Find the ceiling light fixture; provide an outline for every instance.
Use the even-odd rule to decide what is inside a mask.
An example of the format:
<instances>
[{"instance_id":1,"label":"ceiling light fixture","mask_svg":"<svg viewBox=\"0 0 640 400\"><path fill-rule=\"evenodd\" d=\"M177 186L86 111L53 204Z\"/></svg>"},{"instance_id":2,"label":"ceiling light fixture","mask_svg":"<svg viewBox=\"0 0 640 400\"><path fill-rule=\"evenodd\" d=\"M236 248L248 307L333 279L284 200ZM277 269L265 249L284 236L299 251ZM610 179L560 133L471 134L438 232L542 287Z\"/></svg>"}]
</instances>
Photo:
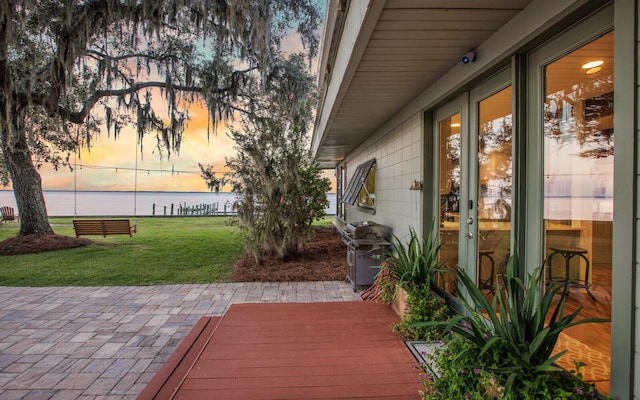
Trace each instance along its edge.
<instances>
[{"instance_id":1,"label":"ceiling light fixture","mask_svg":"<svg viewBox=\"0 0 640 400\"><path fill-rule=\"evenodd\" d=\"M600 66L604 63L602 60L595 60L597 61L593 61L585 63L582 67L584 69L590 70Z\"/></svg>"}]
</instances>

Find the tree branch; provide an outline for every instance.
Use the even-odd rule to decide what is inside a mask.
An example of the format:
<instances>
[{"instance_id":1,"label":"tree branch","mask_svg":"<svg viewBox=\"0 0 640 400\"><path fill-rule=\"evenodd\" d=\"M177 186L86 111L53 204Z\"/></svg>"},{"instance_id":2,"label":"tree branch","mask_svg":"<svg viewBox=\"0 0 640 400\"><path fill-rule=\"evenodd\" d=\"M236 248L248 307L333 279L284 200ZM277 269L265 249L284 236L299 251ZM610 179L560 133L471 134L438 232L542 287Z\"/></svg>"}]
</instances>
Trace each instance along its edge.
<instances>
[{"instance_id":1,"label":"tree branch","mask_svg":"<svg viewBox=\"0 0 640 400\"><path fill-rule=\"evenodd\" d=\"M97 60L106 60L113 61L117 62L134 58L147 59L155 61L163 61L172 59L179 60L181 59L175 54L169 53L158 54L144 53L143 52L137 53L132 53L124 54L117 56L113 56L106 53L101 52L94 50L87 50L87 55Z\"/></svg>"},{"instance_id":2,"label":"tree branch","mask_svg":"<svg viewBox=\"0 0 640 400\"><path fill-rule=\"evenodd\" d=\"M116 97L128 95L147 88L166 88L166 83L158 81L150 81L148 82L141 82L122 89L98 90L84 103L83 108L79 111L73 111L59 105L58 114L64 119L75 124L82 124L92 108L101 98L110 97ZM173 85L171 89L182 92L197 93L202 93L202 87L195 86ZM216 90L216 93L223 93L231 90L233 87L224 87ZM239 109L237 111L245 111Z\"/></svg>"},{"instance_id":3,"label":"tree branch","mask_svg":"<svg viewBox=\"0 0 640 400\"><path fill-rule=\"evenodd\" d=\"M63 119L75 124L82 124L93 107L101 98L110 97L118 97L128 95L147 88L166 88L166 82L154 81L150 81L148 82L141 82L130 86L126 88L118 89L99 90L95 91L91 97L84 103L83 107L80 111L76 112L69 110L62 106L59 106L58 113ZM183 92L202 93L202 88L195 86L188 86L176 85L171 88ZM228 90L226 87L219 90L221 91Z\"/></svg>"}]
</instances>

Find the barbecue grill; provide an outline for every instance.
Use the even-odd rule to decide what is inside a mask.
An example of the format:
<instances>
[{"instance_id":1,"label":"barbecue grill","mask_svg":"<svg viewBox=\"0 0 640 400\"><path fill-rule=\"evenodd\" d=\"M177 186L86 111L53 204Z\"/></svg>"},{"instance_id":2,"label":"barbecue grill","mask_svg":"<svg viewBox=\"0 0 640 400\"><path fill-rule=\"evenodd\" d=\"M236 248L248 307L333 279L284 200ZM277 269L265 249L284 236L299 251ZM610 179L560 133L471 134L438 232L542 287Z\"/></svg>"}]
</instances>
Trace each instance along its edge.
<instances>
[{"instance_id":1,"label":"barbecue grill","mask_svg":"<svg viewBox=\"0 0 640 400\"><path fill-rule=\"evenodd\" d=\"M371 267L380 265L381 260L379 258L385 251L389 243L386 239L387 233L387 227L372 221L362 221L347 224L343 233L342 240L347 246L347 274L346 278L351 282L355 292L358 286L372 285L379 269Z\"/></svg>"}]
</instances>

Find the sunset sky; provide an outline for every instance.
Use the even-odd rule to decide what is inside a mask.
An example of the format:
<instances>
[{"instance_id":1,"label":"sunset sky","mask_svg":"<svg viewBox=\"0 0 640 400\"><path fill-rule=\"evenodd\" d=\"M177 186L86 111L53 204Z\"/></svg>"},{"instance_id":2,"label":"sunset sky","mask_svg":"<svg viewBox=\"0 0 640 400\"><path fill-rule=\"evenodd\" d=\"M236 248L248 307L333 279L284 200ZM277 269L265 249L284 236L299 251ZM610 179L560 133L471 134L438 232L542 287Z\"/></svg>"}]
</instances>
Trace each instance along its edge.
<instances>
[{"instance_id":1,"label":"sunset sky","mask_svg":"<svg viewBox=\"0 0 640 400\"><path fill-rule=\"evenodd\" d=\"M43 189L74 190L104 190L175 191L208 191L206 184L200 176L198 163L214 165L216 171L225 171L225 156L234 154L233 143L226 135L227 127L221 126L216 134L211 134L207 141L207 115L204 109L195 106L190 108L191 119L185 131L179 155L173 152L169 158L165 152L161 158L155 147L155 137L151 135L144 139L142 155L136 143L136 134L133 127L124 128L116 141L112 135L108 137L105 130L94 142L90 150L83 149L78 159L71 158L71 164L78 164L72 173L67 167L55 172L50 166L44 166L41 170ZM137 184L136 181L136 157L137 159Z\"/></svg>"},{"instance_id":2,"label":"sunset sky","mask_svg":"<svg viewBox=\"0 0 640 400\"><path fill-rule=\"evenodd\" d=\"M217 134L211 134L207 141L207 117L206 110L195 105L189 109L191 118L185 131L179 154L172 153L169 159L165 153L162 158L155 149L155 138L152 134L145 138L142 157L136 143L136 134L133 127L124 128L117 140L107 136L105 128L100 136L94 139L91 150L83 149L79 158L71 157L71 163L78 165L72 172L66 166L55 172L48 164L42 167L41 171L43 190L91 190L148 191L184 191L203 192L208 191L205 181L201 178L198 163L214 166L215 171L225 172L225 156L234 156L233 142L225 135L228 130L224 125L218 127ZM282 44L285 51L298 51L301 47L298 38L289 38ZM326 177L333 178L333 171L327 171ZM324 11L324 0L317 2ZM317 71L314 64L311 72Z\"/></svg>"}]
</instances>

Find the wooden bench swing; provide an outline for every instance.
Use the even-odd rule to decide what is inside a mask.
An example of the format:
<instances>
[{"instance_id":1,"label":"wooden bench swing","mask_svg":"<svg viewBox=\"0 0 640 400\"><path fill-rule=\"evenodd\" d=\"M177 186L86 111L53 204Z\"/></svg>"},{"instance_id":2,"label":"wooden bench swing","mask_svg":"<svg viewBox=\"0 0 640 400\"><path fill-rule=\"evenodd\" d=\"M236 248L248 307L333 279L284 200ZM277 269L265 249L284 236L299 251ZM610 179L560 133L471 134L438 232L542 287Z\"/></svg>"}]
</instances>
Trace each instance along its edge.
<instances>
[{"instance_id":1,"label":"wooden bench swing","mask_svg":"<svg viewBox=\"0 0 640 400\"><path fill-rule=\"evenodd\" d=\"M105 238L107 235L124 234L131 236L137 232L137 224L131 225L129 219L84 219L82 220L73 220L74 229L76 233L76 237L80 237L82 235L101 235Z\"/></svg>"}]
</instances>

